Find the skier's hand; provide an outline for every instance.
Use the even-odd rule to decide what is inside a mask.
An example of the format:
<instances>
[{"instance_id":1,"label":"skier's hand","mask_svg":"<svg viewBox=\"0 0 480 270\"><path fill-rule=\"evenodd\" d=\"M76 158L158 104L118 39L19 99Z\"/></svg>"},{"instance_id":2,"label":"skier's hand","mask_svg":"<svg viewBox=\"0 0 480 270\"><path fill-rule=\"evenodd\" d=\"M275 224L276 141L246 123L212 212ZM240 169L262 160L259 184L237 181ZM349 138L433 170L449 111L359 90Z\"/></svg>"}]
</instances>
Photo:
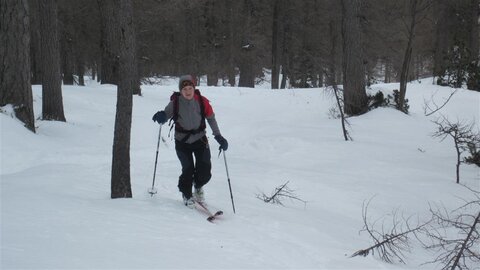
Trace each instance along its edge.
<instances>
[{"instance_id":1,"label":"skier's hand","mask_svg":"<svg viewBox=\"0 0 480 270\"><path fill-rule=\"evenodd\" d=\"M159 111L153 115L152 120L162 125L163 124L165 123L167 119L166 118L166 113L163 111Z\"/></svg>"},{"instance_id":2,"label":"skier's hand","mask_svg":"<svg viewBox=\"0 0 480 270\"><path fill-rule=\"evenodd\" d=\"M216 141L220 144L219 150L221 150L226 151L228 148L228 142L224 137L220 135L217 135L214 137Z\"/></svg>"}]
</instances>

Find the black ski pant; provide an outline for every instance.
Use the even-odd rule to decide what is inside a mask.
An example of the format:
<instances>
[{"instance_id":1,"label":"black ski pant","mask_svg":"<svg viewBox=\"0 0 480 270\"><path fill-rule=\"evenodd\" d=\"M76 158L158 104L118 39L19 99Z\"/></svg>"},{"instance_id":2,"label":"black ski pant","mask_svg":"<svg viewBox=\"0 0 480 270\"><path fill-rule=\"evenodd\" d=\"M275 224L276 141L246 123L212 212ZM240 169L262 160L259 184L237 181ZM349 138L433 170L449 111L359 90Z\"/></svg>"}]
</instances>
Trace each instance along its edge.
<instances>
[{"instance_id":1,"label":"black ski pant","mask_svg":"<svg viewBox=\"0 0 480 270\"><path fill-rule=\"evenodd\" d=\"M186 198L192 197L192 185L196 188L200 188L206 184L211 178L211 156L208 141L206 136L205 136L191 144L178 141L177 139L175 142L175 147L177 155L181 163L182 169L182 173L179 178L178 186L180 193L181 191Z\"/></svg>"}]
</instances>

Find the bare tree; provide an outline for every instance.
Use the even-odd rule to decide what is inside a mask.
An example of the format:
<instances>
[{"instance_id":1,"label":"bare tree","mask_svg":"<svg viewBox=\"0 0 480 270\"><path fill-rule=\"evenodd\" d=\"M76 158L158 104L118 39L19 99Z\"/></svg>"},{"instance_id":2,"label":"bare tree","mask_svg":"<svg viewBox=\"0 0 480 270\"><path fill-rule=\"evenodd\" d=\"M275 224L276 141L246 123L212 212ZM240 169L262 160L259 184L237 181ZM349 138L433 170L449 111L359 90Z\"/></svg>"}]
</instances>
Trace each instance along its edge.
<instances>
[{"instance_id":1,"label":"bare tree","mask_svg":"<svg viewBox=\"0 0 480 270\"><path fill-rule=\"evenodd\" d=\"M119 48L119 76L117 91L117 103L113 146L112 163L111 194L111 198L132 198L130 178L130 143L132 115L132 94L136 84L136 74L134 74L135 56L135 31L133 21L133 9L132 0L104 0L111 2L117 20L119 33L117 33Z\"/></svg>"},{"instance_id":2,"label":"bare tree","mask_svg":"<svg viewBox=\"0 0 480 270\"><path fill-rule=\"evenodd\" d=\"M450 137L453 139L457 157L456 164L456 183L460 183L460 166L462 162L462 153L468 150L471 144L477 144L480 139L480 135L473 132L474 128L474 124L467 125L467 124L459 122L454 123L450 122L447 118L444 117L440 120L433 121L437 126L437 131L431 136L439 138L443 141L445 138Z\"/></svg>"},{"instance_id":3,"label":"bare tree","mask_svg":"<svg viewBox=\"0 0 480 270\"><path fill-rule=\"evenodd\" d=\"M38 3L40 18L41 48L42 84L42 119L47 120L66 121L64 114L63 101L62 95L60 67L60 53L57 20L57 7L56 0L40 0Z\"/></svg>"},{"instance_id":4,"label":"bare tree","mask_svg":"<svg viewBox=\"0 0 480 270\"><path fill-rule=\"evenodd\" d=\"M28 129L35 132L32 91L31 87L30 60L30 49L29 8L27 0L18 0L14 1L8 0L0 0L0 98L0 107L9 104L13 105L15 115L19 120L23 122Z\"/></svg>"}]
</instances>

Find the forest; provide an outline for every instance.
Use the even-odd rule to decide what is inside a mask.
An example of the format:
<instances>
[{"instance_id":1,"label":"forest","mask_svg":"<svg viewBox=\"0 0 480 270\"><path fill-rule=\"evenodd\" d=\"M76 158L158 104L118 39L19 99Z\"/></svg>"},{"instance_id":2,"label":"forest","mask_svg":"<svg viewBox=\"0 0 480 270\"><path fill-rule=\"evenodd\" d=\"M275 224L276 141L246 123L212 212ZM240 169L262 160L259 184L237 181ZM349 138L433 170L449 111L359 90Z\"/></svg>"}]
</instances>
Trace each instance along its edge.
<instances>
[{"instance_id":1,"label":"forest","mask_svg":"<svg viewBox=\"0 0 480 270\"><path fill-rule=\"evenodd\" d=\"M480 82L479 37L480 0L84 0L0 0L0 168L2 233L0 268L45 269L85 268L112 269L214 269L478 269L480 258L478 251L480 214L479 172L480 160L480 134L478 130ZM209 208L226 212L217 220L205 219L213 214L197 213L182 205L177 183L179 168L175 137L151 119L178 89L178 77L189 73L197 78L198 87L212 102L224 136L229 139L228 158L216 142L203 136L212 164L212 180L207 189ZM285 205L276 196L285 192Z\"/></svg>"},{"instance_id":2,"label":"forest","mask_svg":"<svg viewBox=\"0 0 480 270\"><path fill-rule=\"evenodd\" d=\"M191 74L197 77L206 77L208 86L233 86L254 88L260 81L269 80L272 89L334 86L340 97L342 109L346 116L359 115L368 111L371 98L367 96L366 87L377 82L400 82L395 100L397 109L407 113L406 100L407 82L433 76L435 84L480 91L479 36L480 0L341 0L304 0L300 1L270 0L215 1L211 0L142 0L87 0L83 1L65 0L0 0L0 106L13 105L16 117L35 133L35 124L32 101L32 85L42 84L42 120L66 121L62 98L62 85L84 85L85 75L104 84L118 85L118 94L113 157L126 158L120 166L113 160L113 167L129 169L128 162L132 104L132 94L142 96L141 85L154 83L157 77ZM119 177L129 181L128 171L120 171ZM119 197L132 195L128 190Z\"/></svg>"},{"instance_id":3,"label":"forest","mask_svg":"<svg viewBox=\"0 0 480 270\"><path fill-rule=\"evenodd\" d=\"M479 49L478 19L480 3L476 0L411 0L407 1L353 0L336 1L330 0L304 0L300 1L270 0L215 1L211 0L186 1L147 0L132 2L138 76L147 83L150 77L183 74L208 75L208 85L222 84L254 87L256 81L264 79L265 72L272 72L272 88L299 87L315 87L328 84L326 73L334 73L335 82L342 83L342 60L345 53L345 43L357 43L358 47L354 52L360 56L367 84L380 80L386 82L399 82L406 54L410 54L407 81L433 75L443 78L440 83L462 84L468 82L469 89L478 89L478 82L474 78ZM115 56L118 56L118 48L110 24L114 21L113 1L88 0L84 1L63 0L57 2L58 37L63 84L82 84L82 76L86 74L93 76L106 83L116 83ZM33 84L41 84L41 46L42 42L41 17L54 15L49 7L39 7L43 1L21 1L29 5L31 71ZM347 26L358 31L350 40L346 39ZM347 16L355 18L354 22L347 25ZM239 82L234 80L239 74ZM282 80L277 81L280 73Z\"/></svg>"}]
</instances>

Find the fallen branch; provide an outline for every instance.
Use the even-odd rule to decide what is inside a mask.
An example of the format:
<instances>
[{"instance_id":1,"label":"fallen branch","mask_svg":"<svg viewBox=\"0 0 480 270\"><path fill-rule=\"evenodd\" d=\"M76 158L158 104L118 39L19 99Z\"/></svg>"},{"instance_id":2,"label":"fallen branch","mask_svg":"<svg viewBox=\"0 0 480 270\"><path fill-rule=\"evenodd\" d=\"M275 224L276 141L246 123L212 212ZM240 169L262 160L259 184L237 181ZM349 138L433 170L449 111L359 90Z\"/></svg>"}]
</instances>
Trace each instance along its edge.
<instances>
[{"instance_id":1,"label":"fallen branch","mask_svg":"<svg viewBox=\"0 0 480 270\"><path fill-rule=\"evenodd\" d=\"M375 244L365 249L362 249L352 254L350 257L361 256L366 256L370 254L374 255L376 250L380 259L388 263L394 263L394 259L397 259L400 263L405 263L403 252L409 250L410 246L408 236L417 232L427 225L430 221L424 223L412 228L409 224L410 218L403 218L403 224L398 220L398 216L396 211L393 213L392 218L393 224L388 233L385 233L383 225L381 233L375 228L375 223L369 225L368 218L368 207L371 201L371 199L365 206L364 202L362 209L362 214L364 222L364 227L363 231L367 231L374 243Z\"/></svg>"},{"instance_id":2,"label":"fallen branch","mask_svg":"<svg viewBox=\"0 0 480 270\"><path fill-rule=\"evenodd\" d=\"M306 204L306 201L303 200L299 198L295 195L293 190L292 190L286 185L290 182L288 180L287 182L280 186L276 188L272 195L268 196L264 193L260 194L261 195L257 194L256 198L260 199L266 203L279 204L283 206L283 204L282 199L286 198L294 200L297 200Z\"/></svg>"}]
</instances>

